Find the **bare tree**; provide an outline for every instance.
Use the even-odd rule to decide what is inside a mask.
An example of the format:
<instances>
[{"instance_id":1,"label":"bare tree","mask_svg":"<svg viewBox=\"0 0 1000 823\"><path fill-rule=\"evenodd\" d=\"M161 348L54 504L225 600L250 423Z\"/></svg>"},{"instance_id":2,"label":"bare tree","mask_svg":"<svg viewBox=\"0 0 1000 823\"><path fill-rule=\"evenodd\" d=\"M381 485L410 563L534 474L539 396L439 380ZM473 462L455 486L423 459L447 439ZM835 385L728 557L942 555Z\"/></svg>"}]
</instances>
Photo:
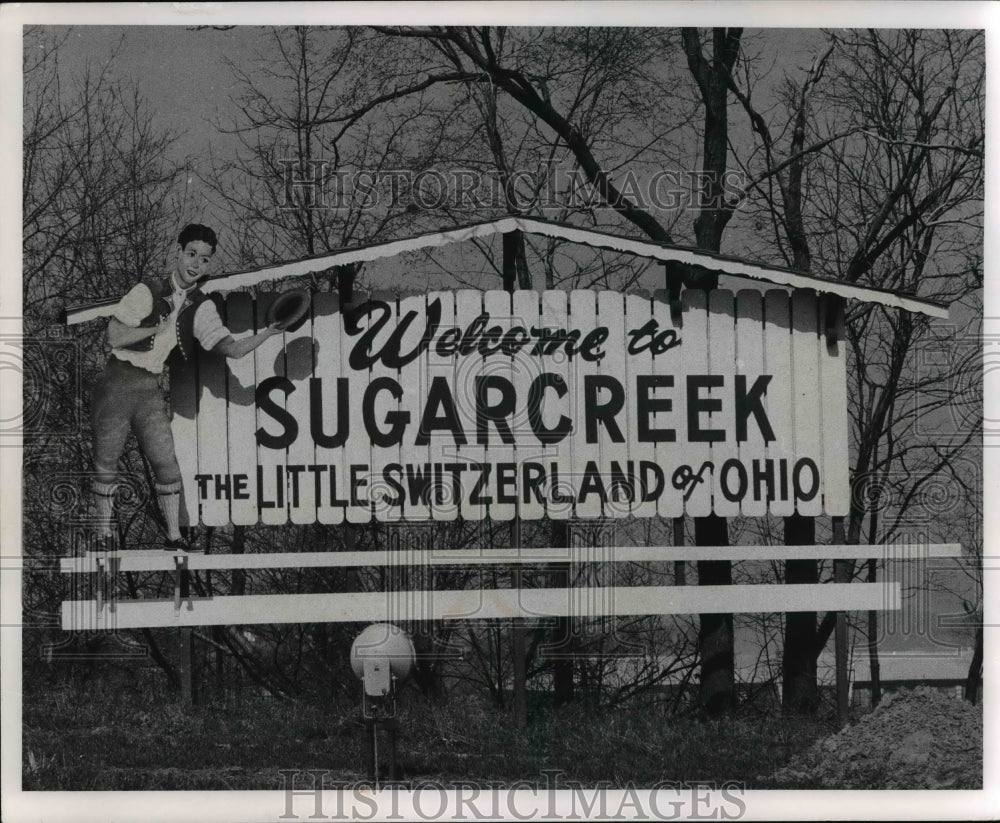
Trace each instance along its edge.
<instances>
[{"instance_id":1,"label":"bare tree","mask_svg":"<svg viewBox=\"0 0 1000 823\"><path fill-rule=\"evenodd\" d=\"M237 88L232 99L237 115L219 124L220 132L234 136L239 145L236 159L216 162L210 176L211 185L228 214L238 239L235 263L249 265L316 254L426 227L417 198L407 197L408 187L421 172L447 162L465 139L455 107L466 104L445 88L466 76L460 72L430 65L425 76L409 45L386 48L385 38L368 30L299 27L272 29L262 33L260 49L250 66L244 56L228 60Z\"/></svg>"},{"instance_id":2,"label":"bare tree","mask_svg":"<svg viewBox=\"0 0 1000 823\"><path fill-rule=\"evenodd\" d=\"M766 116L752 101L749 77L732 87L748 116L761 149L748 159L752 220L770 222L784 263L820 274L959 304L957 311L976 320L974 294L982 285L983 40L981 32L919 31L869 31L829 33L811 67L800 80L786 79L780 111ZM958 398L952 381L957 370L964 373L961 352L936 365L921 356L928 345L950 335L923 317L860 303L847 312L854 491L847 523L847 542L884 542L905 528L925 485L967 453L979 431L975 421L944 437L929 437L920 422L953 413ZM835 616L828 613L816 627L815 642L786 646L786 659L813 658L803 664L815 683L815 659L831 634ZM870 616L871 652L876 673L877 615ZM955 478L964 487L971 478Z\"/></svg>"},{"instance_id":3,"label":"bare tree","mask_svg":"<svg viewBox=\"0 0 1000 823\"><path fill-rule=\"evenodd\" d=\"M59 64L69 30L36 28L24 32L22 225L24 343L24 553L32 569L25 599L35 614L56 613L66 593L63 576L53 572L50 560L73 550L68 544L86 524L87 480L91 467L86 391L104 360L103 324L96 323L69 336L51 337L52 328L67 305L124 294L138 279L155 273L163 259L165 244L176 224L170 197L179 171L168 155L174 135L155 124L149 107L133 86L114 79L109 69L113 56L104 62L70 70ZM137 487L129 486L131 497L120 506L123 524L153 510L153 505ZM142 460L135 449L125 455L126 475L141 475ZM170 665L151 636L148 641L154 657L170 675Z\"/></svg>"},{"instance_id":4,"label":"bare tree","mask_svg":"<svg viewBox=\"0 0 1000 823\"><path fill-rule=\"evenodd\" d=\"M480 73L552 133L556 143L566 147L603 204L654 240L672 243L672 235L655 214L617 185L602 155L606 151L615 162L617 151L607 145L605 132L593 125L604 117L629 115L640 106L650 112L652 100L680 102L662 73L658 76L649 66L662 66L663 34L653 31L612 30L532 32L521 38L510 36L506 29L437 27L425 29L383 29L386 33L428 41L449 56L455 66L468 66L468 74ZM682 34L683 49L705 111L703 173L710 182L707 196L712 205L698 214L694 231L702 248L716 251L735 204L726 202L721 189L727 162L727 100L730 76L739 55L740 29L713 31L713 53L708 59L702 55L699 33L690 29ZM724 710L733 704L733 662L732 621L703 615L703 659L710 659L720 677L703 675L704 701L710 711ZM715 284L698 270L679 268L667 271L668 280L677 291L682 283L696 287L711 287ZM725 523L711 517L696 524L700 543L722 543ZM709 564L699 570L705 582L722 583L729 574L729 563ZM687 126L688 119L681 116L646 132L666 136L674 129ZM635 163L645 153L638 149L627 160Z\"/></svg>"},{"instance_id":5,"label":"bare tree","mask_svg":"<svg viewBox=\"0 0 1000 823\"><path fill-rule=\"evenodd\" d=\"M24 81L23 188L24 313L27 318L52 321L67 303L96 299L121 292L160 264L169 213L168 197L179 170L166 159L174 135L155 126L148 106L134 88L109 76L108 65L90 66L69 81L59 65L60 40L41 30L30 30L25 33Z\"/></svg>"},{"instance_id":6,"label":"bare tree","mask_svg":"<svg viewBox=\"0 0 1000 823\"><path fill-rule=\"evenodd\" d=\"M728 104L732 76L739 58L742 28L715 28L711 34L712 49L707 57L703 52L701 36L697 29L687 28L682 31L682 41L689 68L699 91L704 110L702 169L709 201L693 223L698 247L707 251L719 252L724 231L738 203L727 201L723 181L729 163ZM711 715L719 715L736 706L734 618L732 614L700 614L700 647L702 658L701 705ZM698 545L728 545L730 541L726 519L714 516L695 518L695 540ZM698 561L698 585L728 585L732 583L732 564L728 561ZM717 287L717 275L691 272L686 279L689 284L711 289Z\"/></svg>"},{"instance_id":7,"label":"bare tree","mask_svg":"<svg viewBox=\"0 0 1000 823\"><path fill-rule=\"evenodd\" d=\"M749 117L752 130L763 148L764 170L752 183L753 188L763 194L764 208L773 224L780 248L790 248L790 257L786 254L786 264L803 271L810 271L812 261L809 237L805 229L803 214L803 181L807 163L813 154L830 142L825 141L806 147L807 128L811 107L811 95L822 76L833 46L817 57L801 82L797 85L786 79L784 97L789 120L783 131L791 134L786 147L772 134L771 127L752 102L748 64L744 70L745 89L730 75L729 86ZM817 711L819 699L815 649L817 616L815 612L797 612L784 615L784 645L782 655L782 704L787 709L809 713ZM815 518L794 516L785 519L784 542L790 545L803 545L816 542ZM798 559L785 562L783 574L786 583L815 584L819 579L819 563L810 559ZM787 158L780 157L783 151L787 152Z\"/></svg>"}]
</instances>

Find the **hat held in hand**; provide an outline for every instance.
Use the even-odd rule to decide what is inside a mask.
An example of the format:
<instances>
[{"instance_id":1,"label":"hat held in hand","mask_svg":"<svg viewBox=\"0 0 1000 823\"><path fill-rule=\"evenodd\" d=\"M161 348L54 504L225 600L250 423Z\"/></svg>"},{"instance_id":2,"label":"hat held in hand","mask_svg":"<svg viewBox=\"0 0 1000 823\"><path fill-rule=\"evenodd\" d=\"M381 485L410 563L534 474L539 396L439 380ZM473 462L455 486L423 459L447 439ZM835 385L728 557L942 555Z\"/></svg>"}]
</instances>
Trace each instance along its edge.
<instances>
[{"instance_id":1,"label":"hat held in hand","mask_svg":"<svg viewBox=\"0 0 1000 823\"><path fill-rule=\"evenodd\" d=\"M266 314L266 325L285 331L294 331L299 325L308 312L311 300L309 292L304 289L292 289L279 295L269 307Z\"/></svg>"}]
</instances>

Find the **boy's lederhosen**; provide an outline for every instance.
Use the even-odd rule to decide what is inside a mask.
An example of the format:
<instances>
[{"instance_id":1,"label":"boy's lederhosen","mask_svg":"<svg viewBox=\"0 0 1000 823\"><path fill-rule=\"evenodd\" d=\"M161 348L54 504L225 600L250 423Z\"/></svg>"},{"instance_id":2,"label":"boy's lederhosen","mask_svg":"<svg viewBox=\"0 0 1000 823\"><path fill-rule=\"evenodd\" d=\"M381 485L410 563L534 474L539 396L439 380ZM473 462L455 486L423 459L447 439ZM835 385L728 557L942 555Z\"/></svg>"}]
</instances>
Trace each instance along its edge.
<instances>
[{"instance_id":1,"label":"boy's lederhosen","mask_svg":"<svg viewBox=\"0 0 1000 823\"><path fill-rule=\"evenodd\" d=\"M181 476L175 453L169 413L162 384L163 362L152 362L153 370L128 361L129 353L135 352L140 360L158 344L163 351L178 351L186 360L194 357L196 350L195 314L208 297L194 287L185 293L173 326L174 340L158 341L156 334L114 350L92 393L91 414L94 436L94 462L98 475L93 490L99 495L113 495L118 464L130 430L135 433L143 453L152 466L158 494L178 494L181 489ZM139 327L154 328L175 310L170 301L174 291L169 278L141 281L152 297L151 310L139 322ZM209 342L213 345L227 333L220 323L212 332Z\"/></svg>"}]
</instances>

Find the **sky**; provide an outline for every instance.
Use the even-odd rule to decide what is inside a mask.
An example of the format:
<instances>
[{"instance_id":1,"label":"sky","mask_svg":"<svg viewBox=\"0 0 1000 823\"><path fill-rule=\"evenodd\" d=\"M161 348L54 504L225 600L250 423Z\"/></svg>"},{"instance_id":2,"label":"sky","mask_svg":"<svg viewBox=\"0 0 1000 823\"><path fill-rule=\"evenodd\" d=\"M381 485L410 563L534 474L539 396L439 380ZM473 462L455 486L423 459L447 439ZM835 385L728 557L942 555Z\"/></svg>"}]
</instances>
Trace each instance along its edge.
<instances>
[{"instance_id":1,"label":"sky","mask_svg":"<svg viewBox=\"0 0 1000 823\"><path fill-rule=\"evenodd\" d=\"M259 30L195 30L179 26L77 26L72 28L52 27L48 33L67 40L60 46L59 60L68 77L81 76L86 70L97 71L106 64L112 77L126 84L134 84L148 103L156 124L178 135L167 156L176 163L187 163L192 172L209 168L210 151L222 157L235 149L233 139L220 133L215 124L229 115L234 87L224 56L245 54L259 34ZM196 203L208 194L195 172L187 176L188 194Z\"/></svg>"},{"instance_id":2,"label":"sky","mask_svg":"<svg viewBox=\"0 0 1000 823\"><path fill-rule=\"evenodd\" d=\"M78 26L70 27L47 27L49 36L66 39L59 48L59 60L69 78L108 64L111 75L123 82L135 84L148 103L158 125L172 130L180 136L169 153L172 160L189 163L192 169L206 168L210 152L224 158L236 149L236 139L221 133L215 124L230 122L236 107L232 99L240 90L226 61L227 56L246 69L265 46L266 29L258 27L237 27L222 31L209 28L199 30L181 26ZM745 49L765 55L760 66L775 65L775 72L808 68L821 33L815 29L747 30L742 41ZM767 84L760 84L755 91L755 104L765 111L770 104ZM202 186L193 174L189 179L190 193L197 196ZM731 129L731 139L738 140L743 129Z\"/></svg>"},{"instance_id":3,"label":"sky","mask_svg":"<svg viewBox=\"0 0 1000 823\"><path fill-rule=\"evenodd\" d=\"M111 72L120 79L136 83L162 122L184 133L175 150L178 157L201 154L219 137L212 123L231 109L231 97L237 89L224 59L244 60L254 55L265 31L257 27L239 27L223 31L177 26L77 26L70 27L49 27L51 32L69 35L60 52L60 61L74 73L89 65L100 65L114 53ZM815 29L749 30L744 36L744 47L758 47L789 68L807 67L811 61L812 47L822 35Z\"/></svg>"},{"instance_id":4,"label":"sky","mask_svg":"<svg viewBox=\"0 0 1000 823\"><path fill-rule=\"evenodd\" d=\"M236 29L228 31L204 30L199 31L177 26L77 26L72 28L50 27L49 34L68 38L60 47L59 61L71 74L82 71L87 67L98 68L110 59L110 74L122 81L135 83L152 108L159 123L182 133L174 151L177 158L205 153L215 130L211 123L229 108L229 96L233 90L230 73L223 59L226 54L237 56L251 44L260 32Z\"/></svg>"}]
</instances>

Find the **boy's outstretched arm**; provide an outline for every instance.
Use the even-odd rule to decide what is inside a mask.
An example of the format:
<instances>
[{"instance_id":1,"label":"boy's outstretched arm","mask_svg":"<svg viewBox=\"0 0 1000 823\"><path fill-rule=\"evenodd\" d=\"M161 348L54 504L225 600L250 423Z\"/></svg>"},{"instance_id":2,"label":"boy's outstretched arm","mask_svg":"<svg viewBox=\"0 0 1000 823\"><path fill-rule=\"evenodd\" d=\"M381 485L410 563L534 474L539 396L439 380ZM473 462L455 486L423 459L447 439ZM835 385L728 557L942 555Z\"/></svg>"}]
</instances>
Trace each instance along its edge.
<instances>
[{"instance_id":1,"label":"boy's outstretched arm","mask_svg":"<svg viewBox=\"0 0 1000 823\"><path fill-rule=\"evenodd\" d=\"M269 328L256 334L237 341L231 335L227 335L214 346L212 350L221 353L228 358L242 358L251 352L266 340L275 335L280 334L281 330L274 328Z\"/></svg>"}]
</instances>

